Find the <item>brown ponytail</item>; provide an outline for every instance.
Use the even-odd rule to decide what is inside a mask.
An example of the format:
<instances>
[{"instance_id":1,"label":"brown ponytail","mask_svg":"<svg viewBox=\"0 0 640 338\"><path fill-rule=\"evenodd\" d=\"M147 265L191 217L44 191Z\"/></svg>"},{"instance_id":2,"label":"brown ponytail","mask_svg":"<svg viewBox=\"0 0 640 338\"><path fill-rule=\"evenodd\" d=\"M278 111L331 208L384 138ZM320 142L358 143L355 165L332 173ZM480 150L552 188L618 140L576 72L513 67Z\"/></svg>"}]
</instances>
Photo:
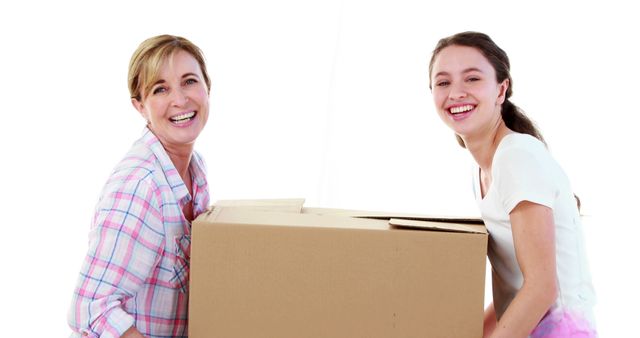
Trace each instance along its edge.
<instances>
[{"instance_id":1,"label":"brown ponytail","mask_svg":"<svg viewBox=\"0 0 640 338\"><path fill-rule=\"evenodd\" d=\"M507 98L502 105L501 113L503 121L508 128L516 132L527 134L535 137L546 145L546 143L541 133L537 128L534 122L527 117L522 110L515 105Z\"/></svg>"}]
</instances>

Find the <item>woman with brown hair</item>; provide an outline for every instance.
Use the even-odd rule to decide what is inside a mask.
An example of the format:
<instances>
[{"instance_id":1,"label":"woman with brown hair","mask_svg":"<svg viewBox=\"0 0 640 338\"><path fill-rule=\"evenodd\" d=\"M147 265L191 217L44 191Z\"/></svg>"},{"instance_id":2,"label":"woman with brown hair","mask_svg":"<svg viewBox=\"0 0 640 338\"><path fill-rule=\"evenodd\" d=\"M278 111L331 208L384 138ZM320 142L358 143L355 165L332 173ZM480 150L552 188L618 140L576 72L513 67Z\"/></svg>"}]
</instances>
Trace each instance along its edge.
<instances>
[{"instance_id":1,"label":"woman with brown hair","mask_svg":"<svg viewBox=\"0 0 640 338\"><path fill-rule=\"evenodd\" d=\"M436 109L440 117L455 133L460 144L468 150L478 165L474 173L474 192L484 221L490 234L488 254L492 266L493 302L485 311L484 333L486 337L596 337L592 308L595 298L587 262L579 211L567 176L548 151L540 132L522 111L510 101L513 84L508 56L487 35L475 32L464 32L440 40L433 52L429 68L430 84Z\"/></svg>"}]
</instances>

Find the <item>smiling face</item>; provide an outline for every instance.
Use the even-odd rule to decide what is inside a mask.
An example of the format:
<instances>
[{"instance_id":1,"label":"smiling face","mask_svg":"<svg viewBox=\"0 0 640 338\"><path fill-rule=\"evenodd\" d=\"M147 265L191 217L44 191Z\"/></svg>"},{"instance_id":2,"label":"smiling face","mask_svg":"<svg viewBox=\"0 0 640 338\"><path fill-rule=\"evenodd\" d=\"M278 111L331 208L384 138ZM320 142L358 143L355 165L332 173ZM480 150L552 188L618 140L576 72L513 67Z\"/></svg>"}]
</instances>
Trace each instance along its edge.
<instances>
[{"instance_id":1,"label":"smiling face","mask_svg":"<svg viewBox=\"0 0 640 338\"><path fill-rule=\"evenodd\" d=\"M475 48L466 46L452 45L441 50L435 57L431 74L432 92L435 105L440 117L454 132L465 140L470 138L481 137L501 123L501 106L505 99L505 94L509 84L508 79L498 84L495 69L481 52Z\"/></svg>"},{"instance_id":2,"label":"smiling face","mask_svg":"<svg viewBox=\"0 0 640 338\"><path fill-rule=\"evenodd\" d=\"M159 67L158 77L147 92L141 92L141 101L133 97L132 102L135 107L148 122L149 129L156 135L165 148L175 148L193 144L207 122L209 111L209 96L207 86L199 64L191 54L183 50L177 50L166 58Z\"/></svg>"}]
</instances>

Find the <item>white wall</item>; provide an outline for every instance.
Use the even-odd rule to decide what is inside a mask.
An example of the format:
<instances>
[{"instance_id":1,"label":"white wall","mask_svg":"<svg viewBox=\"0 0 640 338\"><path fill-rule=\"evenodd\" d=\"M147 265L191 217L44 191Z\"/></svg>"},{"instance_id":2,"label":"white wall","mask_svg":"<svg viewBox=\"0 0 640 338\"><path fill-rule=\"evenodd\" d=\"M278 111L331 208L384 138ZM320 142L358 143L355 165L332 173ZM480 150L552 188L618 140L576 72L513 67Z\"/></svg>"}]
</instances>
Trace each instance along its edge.
<instances>
[{"instance_id":1,"label":"white wall","mask_svg":"<svg viewBox=\"0 0 640 338\"><path fill-rule=\"evenodd\" d=\"M640 301L634 286L640 283L633 260L639 256L635 241L640 234L635 211L639 186L636 134L640 120L637 105L640 54L635 46L639 29L635 15L626 1L584 2L442 1L438 2L399 0L370 1L358 0L237 0L233 1L132 1L125 3L69 1L26 1L0 4L0 94L2 162L1 173L2 279L4 336L62 336L67 335L66 312L83 255L92 212L101 187L114 165L138 136L144 123L130 104L125 80L130 55L142 40L155 34L168 33L189 37L205 51L213 80L210 122L196 145L208 162L212 199L305 197L309 206L466 215L477 213L470 191L470 157L454 143L453 136L436 116L428 88L427 62L437 39L466 29L487 32L511 55L516 102L539 124L556 158L564 166L584 204L587 243L599 300L596 310L601 337L621 337L634 330L632 311Z\"/></svg>"}]
</instances>

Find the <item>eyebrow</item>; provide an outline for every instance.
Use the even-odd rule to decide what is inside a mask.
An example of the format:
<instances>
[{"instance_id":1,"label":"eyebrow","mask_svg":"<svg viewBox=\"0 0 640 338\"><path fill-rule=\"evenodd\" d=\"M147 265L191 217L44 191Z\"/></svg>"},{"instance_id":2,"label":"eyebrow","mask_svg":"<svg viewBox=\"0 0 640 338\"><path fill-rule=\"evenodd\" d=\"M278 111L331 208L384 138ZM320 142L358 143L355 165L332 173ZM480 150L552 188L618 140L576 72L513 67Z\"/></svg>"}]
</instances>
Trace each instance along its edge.
<instances>
[{"instance_id":1,"label":"eyebrow","mask_svg":"<svg viewBox=\"0 0 640 338\"><path fill-rule=\"evenodd\" d=\"M200 78L197 74L193 73L186 73L182 75L182 78L189 77L189 76L193 76L199 78Z\"/></svg>"},{"instance_id":2,"label":"eyebrow","mask_svg":"<svg viewBox=\"0 0 640 338\"><path fill-rule=\"evenodd\" d=\"M484 73L479 68L475 67L471 67L464 69L462 72L463 74L475 71L482 73ZM442 71L435 74L434 77L437 77L441 75L449 75L449 73L444 71Z\"/></svg>"},{"instance_id":3,"label":"eyebrow","mask_svg":"<svg viewBox=\"0 0 640 338\"><path fill-rule=\"evenodd\" d=\"M199 79L200 78L197 74L193 73L189 72L191 73L186 73L181 76L182 79L187 78L185 77L193 76ZM150 87L152 87L158 84L161 84L167 82L163 79L159 79Z\"/></svg>"}]
</instances>

